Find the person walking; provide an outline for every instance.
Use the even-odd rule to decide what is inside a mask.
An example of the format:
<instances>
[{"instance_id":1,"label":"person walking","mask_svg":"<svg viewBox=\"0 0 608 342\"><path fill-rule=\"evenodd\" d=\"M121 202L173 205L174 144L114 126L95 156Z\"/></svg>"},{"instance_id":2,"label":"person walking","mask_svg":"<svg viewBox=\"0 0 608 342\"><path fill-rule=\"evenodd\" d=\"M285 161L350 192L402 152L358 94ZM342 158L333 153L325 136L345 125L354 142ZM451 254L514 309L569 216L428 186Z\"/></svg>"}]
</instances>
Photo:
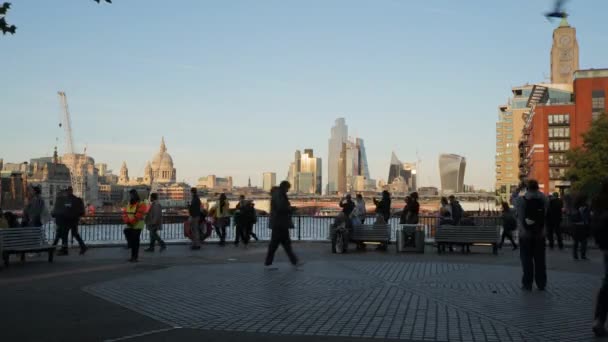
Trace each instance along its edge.
<instances>
[{"instance_id":1,"label":"person walking","mask_svg":"<svg viewBox=\"0 0 608 342\"><path fill-rule=\"evenodd\" d=\"M218 202L215 209L215 219L216 217L215 228L216 232L220 240L219 246L224 246L226 238L226 227L230 225L230 214L229 203L226 194L222 193L219 198Z\"/></svg>"},{"instance_id":2,"label":"person walking","mask_svg":"<svg viewBox=\"0 0 608 342\"><path fill-rule=\"evenodd\" d=\"M502 202L502 214L503 230L500 244L498 246L501 250L504 244L505 238L509 239L512 245L513 250L516 250L518 247L513 237L513 233L517 228L517 221L513 212L507 202Z\"/></svg>"},{"instance_id":3,"label":"person walking","mask_svg":"<svg viewBox=\"0 0 608 342\"><path fill-rule=\"evenodd\" d=\"M241 238L245 247L247 247L250 240L251 235L256 235L253 232L253 227L257 220L257 216L256 215L254 206L252 201L246 201L241 208L241 215L239 224L241 225L239 233L241 234Z\"/></svg>"},{"instance_id":4,"label":"person walking","mask_svg":"<svg viewBox=\"0 0 608 342\"><path fill-rule=\"evenodd\" d=\"M57 197L55 205L53 209L52 216L55 218L62 243L62 247L58 254L59 255L68 255L68 234L71 233L72 238L76 239L79 245L81 255L85 254L88 248L81 237L78 230L78 225L81 217L84 216L85 212L84 204L81 198L78 197L73 194L73 189L70 185L62 194ZM53 243L57 242L57 237Z\"/></svg>"},{"instance_id":5,"label":"person walking","mask_svg":"<svg viewBox=\"0 0 608 342\"><path fill-rule=\"evenodd\" d=\"M366 213L366 207L365 202L362 195L360 193L356 195L356 201L355 199L357 217L362 225L365 223Z\"/></svg>"},{"instance_id":6,"label":"person walking","mask_svg":"<svg viewBox=\"0 0 608 342\"><path fill-rule=\"evenodd\" d=\"M253 228L254 230L254 226L257 222L257 214L254 201L249 201L249 205L251 208L251 214L253 215L253 219L252 220L247 227L247 233L249 237L255 239L256 241L260 241L259 240L258 236L254 233Z\"/></svg>"},{"instance_id":7,"label":"person walking","mask_svg":"<svg viewBox=\"0 0 608 342\"><path fill-rule=\"evenodd\" d=\"M245 241L248 240L249 236L245 237L246 232L246 221L243 215L245 210L246 210L247 202L244 195L239 195L239 201L235 208L234 214L235 230L235 240L234 242L235 246L238 246L241 240L246 244Z\"/></svg>"},{"instance_id":8,"label":"person walking","mask_svg":"<svg viewBox=\"0 0 608 342\"><path fill-rule=\"evenodd\" d=\"M391 213L391 197L389 192L385 190L385 191L382 192L382 196L381 200L378 200L374 198L373 201L376 206L376 214L382 217L383 218L385 223L388 224L390 219Z\"/></svg>"},{"instance_id":9,"label":"person walking","mask_svg":"<svg viewBox=\"0 0 608 342\"><path fill-rule=\"evenodd\" d=\"M535 180L529 180L525 194L516 199L517 214L519 233L520 257L523 269L522 284L522 290L531 291L534 280L539 291L544 291L547 284L546 263L545 236L545 222L548 205L547 199L543 193L539 191L539 183Z\"/></svg>"},{"instance_id":10,"label":"person walking","mask_svg":"<svg viewBox=\"0 0 608 342\"><path fill-rule=\"evenodd\" d=\"M146 227L149 231L150 237L150 243L149 247L143 251L150 252L155 252L155 243L158 242L160 246L160 251L162 252L166 249L166 245L158 233L162 230L162 207L158 200L158 194L153 192L150 196L151 203L145 218Z\"/></svg>"},{"instance_id":11,"label":"person walking","mask_svg":"<svg viewBox=\"0 0 608 342\"><path fill-rule=\"evenodd\" d=\"M603 261L603 279L596 301L594 319L592 330L597 337L603 337L608 335L605 325L608 315L608 179L605 179L602 183L599 194L593 199L591 207L593 214L591 222L591 227L595 241L602 253Z\"/></svg>"},{"instance_id":12,"label":"person walking","mask_svg":"<svg viewBox=\"0 0 608 342\"><path fill-rule=\"evenodd\" d=\"M272 267L274 256L279 245L282 245L292 265L297 268L300 264L299 261L292 248L289 230L294 227L292 220L292 209L287 194L291 186L288 181L282 181L278 188L271 189L271 206L270 219L271 239L265 261L265 265L266 269L271 270L277 269Z\"/></svg>"},{"instance_id":13,"label":"person walking","mask_svg":"<svg viewBox=\"0 0 608 342\"><path fill-rule=\"evenodd\" d=\"M191 199L189 207L189 221L190 227L192 234L192 243L191 250L199 250L201 247L201 234L202 234L200 225L201 221L201 202L198 193L197 189L193 187L191 190Z\"/></svg>"},{"instance_id":14,"label":"person walking","mask_svg":"<svg viewBox=\"0 0 608 342\"><path fill-rule=\"evenodd\" d=\"M556 192L551 195L549 202L549 205L547 215L547 237L550 250L554 248L554 236L557 240L558 249L563 250L564 247L563 242L561 225L562 221L563 209L563 202L558 193Z\"/></svg>"},{"instance_id":15,"label":"person walking","mask_svg":"<svg viewBox=\"0 0 608 342\"><path fill-rule=\"evenodd\" d=\"M132 262L138 262L141 233L145 225L144 220L146 212L146 205L141 200L136 190L132 188L129 192L130 199L128 205L123 211L123 221L127 227L125 231L128 241L128 245L131 250L131 258L127 261Z\"/></svg>"},{"instance_id":16,"label":"person walking","mask_svg":"<svg viewBox=\"0 0 608 342\"><path fill-rule=\"evenodd\" d=\"M579 249L580 251L580 256L582 260L587 260L586 254L587 250L587 244L590 233L590 226L591 214L590 209L587 203L587 198L583 195L579 195L571 212L571 219L573 231L573 258L578 261L579 257Z\"/></svg>"}]
</instances>

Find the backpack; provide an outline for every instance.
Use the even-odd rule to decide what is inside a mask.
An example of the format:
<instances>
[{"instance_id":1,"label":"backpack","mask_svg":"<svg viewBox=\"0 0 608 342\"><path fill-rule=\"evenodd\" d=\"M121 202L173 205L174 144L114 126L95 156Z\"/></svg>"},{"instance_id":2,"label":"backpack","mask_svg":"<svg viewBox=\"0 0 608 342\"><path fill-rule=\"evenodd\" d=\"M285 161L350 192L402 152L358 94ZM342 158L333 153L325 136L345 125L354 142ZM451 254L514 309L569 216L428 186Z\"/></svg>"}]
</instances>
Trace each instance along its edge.
<instances>
[{"instance_id":1,"label":"backpack","mask_svg":"<svg viewBox=\"0 0 608 342\"><path fill-rule=\"evenodd\" d=\"M532 198L530 199L525 199L524 223L524 227L527 231L538 232L542 231L544 227L545 221L545 203L543 198Z\"/></svg>"}]
</instances>

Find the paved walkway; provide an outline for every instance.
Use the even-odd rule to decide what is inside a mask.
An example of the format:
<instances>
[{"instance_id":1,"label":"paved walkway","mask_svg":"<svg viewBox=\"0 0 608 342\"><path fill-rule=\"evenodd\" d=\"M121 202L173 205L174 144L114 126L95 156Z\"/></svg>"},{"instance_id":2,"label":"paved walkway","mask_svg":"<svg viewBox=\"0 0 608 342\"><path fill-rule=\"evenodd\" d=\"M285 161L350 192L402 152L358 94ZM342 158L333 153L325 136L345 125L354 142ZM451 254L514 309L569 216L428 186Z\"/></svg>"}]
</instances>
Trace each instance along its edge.
<instances>
[{"instance_id":1,"label":"paved walkway","mask_svg":"<svg viewBox=\"0 0 608 342\"><path fill-rule=\"evenodd\" d=\"M245 250L233 247L206 246L200 251L189 251L186 246L171 246L165 254L144 255L138 265L124 263L128 251L117 248L93 249L85 256L71 255L50 266L41 259L0 271L0 315L5 333L19 341L162 341L166 340L199 341L342 341L391 339L409 341L581 341L594 340L590 331L594 296L600 283L601 262L597 251L593 251L589 262L573 262L566 251L549 252L549 285L547 291L526 293L519 289L521 273L516 252L506 251L497 257L490 254L487 248L474 249L473 255L450 254L437 256L430 248L425 255L372 252L332 255L327 244L317 243L295 244L296 250L307 263L299 272L286 263L281 250L277 271L265 271L261 265L265 250L264 243Z\"/></svg>"}]
</instances>

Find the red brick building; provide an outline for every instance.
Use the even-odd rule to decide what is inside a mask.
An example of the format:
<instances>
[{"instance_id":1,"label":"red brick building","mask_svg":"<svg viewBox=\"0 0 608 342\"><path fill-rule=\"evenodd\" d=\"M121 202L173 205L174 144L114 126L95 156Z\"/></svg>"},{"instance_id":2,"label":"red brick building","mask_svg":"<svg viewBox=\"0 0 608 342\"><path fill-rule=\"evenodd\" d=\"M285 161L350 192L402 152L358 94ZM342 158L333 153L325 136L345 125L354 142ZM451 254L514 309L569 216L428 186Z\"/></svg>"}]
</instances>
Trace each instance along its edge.
<instances>
[{"instance_id":1,"label":"red brick building","mask_svg":"<svg viewBox=\"0 0 608 342\"><path fill-rule=\"evenodd\" d=\"M520 178L525 179L537 179L542 190L546 193L558 191L571 185L565 177L568 165L565 152L583 144L582 134L588 131L592 124L593 119L602 113L608 112L608 108L605 99L608 92L608 68L599 70L582 70L574 72L574 82L572 92L568 92L568 87L564 85L535 85L529 99L530 112L526 119L520 144Z\"/></svg>"}]
</instances>

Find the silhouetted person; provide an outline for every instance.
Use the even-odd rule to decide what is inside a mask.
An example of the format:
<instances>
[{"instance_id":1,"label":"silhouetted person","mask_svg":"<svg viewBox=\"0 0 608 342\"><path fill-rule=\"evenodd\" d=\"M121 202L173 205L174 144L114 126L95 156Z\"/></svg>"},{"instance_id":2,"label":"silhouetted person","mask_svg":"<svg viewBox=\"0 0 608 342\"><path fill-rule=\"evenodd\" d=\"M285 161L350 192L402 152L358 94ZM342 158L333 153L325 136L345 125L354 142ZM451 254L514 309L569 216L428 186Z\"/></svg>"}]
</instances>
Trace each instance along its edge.
<instances>
[{"instance_id":1,"label":"silhouetted person","mask_svg":"<svg viewBox=\"0 0 608 342\"><path fill-rule=\"evenodd\" d=\"M538 290L544 291L547 283L546 266L545 233L545 222L548 205L548 201L543 193L539 191L539 183L535 180L529 180L527 186L527 190L525 194L516 199L517 214L519 230L520 256L523 270L522 285L522 289L529 291L532 290L532 285L535 279Z\"/></svg>"},{"instance_id":2,"label":"silhouetted person","mask_svg":"<svg viewBox=\"0 0 608 342\"><path fill-rule=\"evenodd\" d=\"M37 185L37 186L32 187L33 192L32 196L28 201L28 203L23 212L22 226L27 227L42 227L43 223L42 221L42 217L46 210L45 203L41 196L41 187Z\"/></svg>"},{"instance_id":3,"label":"silhouetted person","mask_svg":"<svg viewBox=\"0 0 608 342\"><path fill-rule=\"evenodd\" d=\"M578 261L580 252L581 259L586 260L587 244L590 233L590 226L591 214L590 209L587 203L587 198L583 195L579 195L577 198L570 214L573 230L573 258Z\"/></svg>"},{"instance_id":4,"label":"silhouetted person","mask_svg":"<svg viewBox=\"0 0 608 342\"><path fill-rule=\"evenodd\" d=\"M196 188L191 188L191 200L189 208L189 222L191 230L192 236L192 243L191 250L199 250L201 247L201 236L203 233L201 229L201 202Z\"/></svg>"},{"instance_id":5,"label":"silhouetted person","mask_svg":"<svg viewBox=\"0 0 608 342\"><path fill-rule=\"evenodd\" d=\"M350 194L348 194L340 201L339 205L342 209L343 214L344 212L346 227L348 228L352 228L353 224L352 223L352 219L351 215L355 209L356 207L355 203L352 200L352 198Z\"/></svg>"},{"instance_id":6,"label":"silhouetted person","mask_svg":"<svg viewBox=\"0 0 608 342\"><path fill-rule=\"evenodd\" d=\"M230 225L230 212L229 203L226 194L222 193L220 196L215 208L215 229L216 233L220 239L219 246L224 246L226 238L226 227Z\"/></svg>"},{"instance_id":7,"label":"silhouetted person","mask_svg":"<svg viewBox=\"0 0 608 342\"><path fill-rule=\"evenodd\" d=\"M272 231L271 239L268 250L265 262L266 269L275 269L271 267L273 263L275 253L279 245L282 245L289 258L291 265L298 266L298 259L294 253L292 247L289 230L294 227L292 220L292 209L287 194L291 186L289 182L283 180L278 188L274 188L271 192L272 196L271 198L270 227Z\"/></svg>"},{"instance_id":8,"label":"silhouetted person","mask_svg":"<svg viewBox=\"0 0 608 342\"><path fill-rule=\"evenodd\" d=\"M513 237L513 233L517 228L517 221L513 212L509 206L509 204L505 202L502 202L502 212L503 230L500 243L498 248L502 248L504 244L505 238L509 239L512 245L513 250L516 250L518 247Z\"/></svg>"},{"instance_id":9,"label":"silhouetted person","mask_svg":"<svg viewBox=\"0 0 608 342\"><path fill-rule=\"evenodd\" d=\"M607 335L605 325L608 314L608 179L605 179L602 184L600 194L592 201L592 209L593 213L592 222L592 228L595 241L602 252L604 268L604 277L596 300L595 319L593 326L593 332L599 337Z\"/></svg>"},{"instance_id":10,"label":"silhouetted person","mask_svg":"<svg viewBox=\"0 0 608 342\"><path fill-rule=\"evenodd\" d=\"M158 194L153 192L150 196L151 202L150 208L149 208L145 218L146 227L149 231L150 239L150 243L149 247L144 251L149 252L154 252L155 248L155 243L158 242L160 246L160 251L162 252L166 249L166 245L160 236L160 232L162 229L162 207L158 200Z\"/></svg>"},{"instance_id":11,"label":"silhouetted person","mask_svg":"<svg viewBox=\"0 0 608 342\"><path fill-rule=\"evenodd\" d=\"M62 195L57 197L53 212L53 217L55 217L57 226L58 226L62 242L62 247L58 255L68 255L68 234L71 233L71 236L76 239L80 247L80 254L82 255L86 252L87 248L78 231L78 224L80 219L85 213L85 208L82 199L73 194L73 189L70 185Z\"/></svg>"},{"instance_id":12,"label":"silhouetted person","mask_svg":"<svg viewBox=\"0 0 608 342\"><path fill-rule=\"evenodd\" d=\"M563 213L563 202L561 198L559 198L559 195L556 191L551 197L549 201L549 205L547 215L547 237L550 249L554 249L554 236L557 240L558 248L563 249L564 248L563 243L561 226Z\"/></svg>"},{"instance_id":13,"label":"silhouetted person","mask_svg":"<svg viewBox=\"0 0 608 342\"><path fill-rule=\"evenodd\" d=\"M384 219L385 223L389 223L389 221L391 214L391 197L389 192L385 190L385 191L382 192L382 196L381 200L377 200L376 198L373 199L374 203L376 206L376 214L380 215L383 219Z\"/></svg>"}]
</instances>

